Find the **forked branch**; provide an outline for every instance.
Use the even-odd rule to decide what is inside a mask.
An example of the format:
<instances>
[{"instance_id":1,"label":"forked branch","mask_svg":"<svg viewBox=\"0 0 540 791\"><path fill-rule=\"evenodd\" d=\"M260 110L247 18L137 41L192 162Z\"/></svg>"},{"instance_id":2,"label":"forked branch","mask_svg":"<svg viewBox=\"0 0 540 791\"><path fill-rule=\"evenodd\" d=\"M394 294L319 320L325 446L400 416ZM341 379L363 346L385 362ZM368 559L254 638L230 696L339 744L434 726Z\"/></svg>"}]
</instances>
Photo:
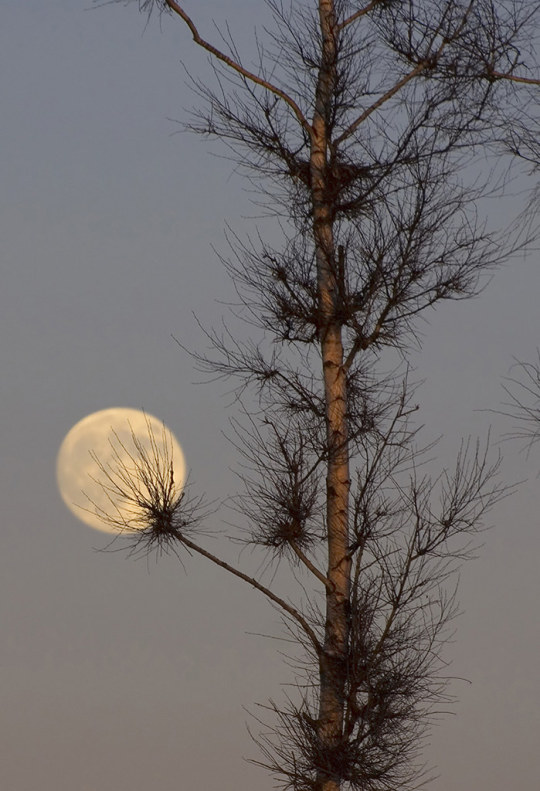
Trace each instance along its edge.
<instances>
[{"instance_id":1,"label":"forked branch","mask_svg":"<svg viewBox=\"0 0 540 791\"><path fill-rule=\"evenodd\" d=\"M427 55L410 71L399 80L362 113L354 121L335 141L335 145L338 146L352 135L365 120L403 89L412 80L435 65L448 45L457 39L461 33L468 19L474 0L471 0L467 8L462 15L461 21L455 32L450 36L443 36L442 41L436 51ZM444 19L444 14L440 26L431 34L431 42L428 52L430 52L433 44L442 33L442 27Z\"/></svg>"}]
</instances>

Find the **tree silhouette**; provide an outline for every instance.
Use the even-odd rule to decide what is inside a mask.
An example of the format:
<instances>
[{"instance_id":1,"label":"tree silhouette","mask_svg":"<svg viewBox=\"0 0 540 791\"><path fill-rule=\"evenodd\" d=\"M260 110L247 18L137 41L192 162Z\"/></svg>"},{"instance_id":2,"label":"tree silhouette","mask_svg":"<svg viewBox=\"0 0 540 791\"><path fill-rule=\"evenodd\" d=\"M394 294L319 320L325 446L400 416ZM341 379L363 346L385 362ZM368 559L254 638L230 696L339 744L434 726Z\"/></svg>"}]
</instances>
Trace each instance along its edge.
<instances>
[{"instance_id":1,"label":"tree silhouette","mask_svg":"<svg viewBox=\"0 0 540 791\"><path fill-rule=\"evenodd\" d=\"M306 0L299 2L266 1L275 23L257 42L256 64L247 65L227 29L218 47L205 38L183 4L168 0L138 0L141 12L157 11L181 22L208 56L215 72L213 85L189 75L201 102L186 128L223 142L257 190L266 211L279 218L282 246L230 235L231 255L224 262L235 283L240 303L237 313L251 325L251 340L243 341L228 332L206 331L213 351L193 357L201 371L236 381L246 400L244 417L234 424L234 442L243 465L243 489L233 501L244 530L242 537L276 563L288 564L294 577L303 568L313 583L308 602L287 600L268 585L224 561L199 543L196 508L186 511L183 496L171 496L159 464L148 463L145 475L155 476L152 502L139 504L149 518L127 540L140 546L199 553L259 591L280 610L299 651L298 687L283 704L270 703L261 733L254 736L261 749L260 761L284 788L305 791L413 789L426 775L420 756L423 735L448 695L442 652L456 608L455 573L460 561L469 557L486 513L508 490L496 480L498 465L479 442L465 439L453 469L433 473L429 447L418 445L415 395L402 364L411 345L420 345L416 319L441 302L477 296L492 269L529 241L531 227L518 224L494 230L484 214L484 198L503 193L506 178L498 163L534 162L538 66L534 59L539 6L525 1Z\"/></svg>"}]
</instances>

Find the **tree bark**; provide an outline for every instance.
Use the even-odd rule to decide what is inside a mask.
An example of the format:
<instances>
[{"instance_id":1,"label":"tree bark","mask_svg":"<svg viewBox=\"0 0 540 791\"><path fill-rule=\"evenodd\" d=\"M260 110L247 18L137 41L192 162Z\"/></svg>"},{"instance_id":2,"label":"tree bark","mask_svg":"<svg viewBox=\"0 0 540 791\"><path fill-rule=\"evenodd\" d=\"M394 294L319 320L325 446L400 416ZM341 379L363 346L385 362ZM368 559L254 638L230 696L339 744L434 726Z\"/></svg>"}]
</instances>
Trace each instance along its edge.
<instances>
[{"instance_id":1,"label":"tree bark","mask_svg":"<svg viewBox=\"0 0 540 791\"><path fill-rule=\"evenodd\" d=\"M320 341L324 384L328 457L326 480L327 494L326 524L328 548L328 578L332 584L326 589L326 612L323 650L319 662L320 683L317 731L321 754L331 758L317 770L316 791L340 791L341 778L336 766L337 751L343 732L347 656L349 637L349 616L350 562L348 558L348 511L350 486L347 435L347 391L341 323L339 319L336 256L333 229L333 213L328 186L328 162L330 138L329 120L336 79L337 33L334 0L320 0L319 9L322 49L312 129L310 160L313 216L313 230L317 269L320 318Z\"/></svg>"}]
</instances>

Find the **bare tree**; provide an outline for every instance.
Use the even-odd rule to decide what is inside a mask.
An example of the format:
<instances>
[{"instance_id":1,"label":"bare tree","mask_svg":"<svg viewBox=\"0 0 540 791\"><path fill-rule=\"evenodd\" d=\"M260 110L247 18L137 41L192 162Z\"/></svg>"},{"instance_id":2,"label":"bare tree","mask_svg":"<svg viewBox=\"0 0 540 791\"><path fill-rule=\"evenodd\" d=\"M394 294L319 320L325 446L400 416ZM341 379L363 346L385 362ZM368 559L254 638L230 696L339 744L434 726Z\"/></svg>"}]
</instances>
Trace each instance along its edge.
<instances>
[{"instance_id":1,"label":"bare tree","mask_svg":"<svg viewBox=\"0 0 540 791\"><path fill-rule=\"evenodd\" d=\"M410 344L421 344L415 319L444 300L466 299L479 293L489 271L527 241L516 226L495 230L483 214L485 197L502 193L506 171L497 164L506 151L526 158L536 144L530 125L539 77L533 55L540 6L536 2L477 0L377 0L361 3L350 0L266 1L276 24L257 40L257 63L247 66L227 29L217 46L205 38L184 5L173 0L139 0L139 10L177 17L214 67L214 86L190 76L202 103L187 126L191 131L222 140L255 185L268 212L279 217L284 241L279 250L257 237L244 242L231 234L231 256L225 261L240 297L237 314L261 331L260 339L244 342L227 333L207 332L214 352L195 359L202 370L237 381L246 398L245 420L235 423L234 441L243 462L243 488L233 505L242 514L243 538L276 562L288 563L293 577L303 569L314 583L308 602L287 600L264 582L227 563L198 543L196 514L149 457L141 459L153 501L141 504L136 480L130 490L128 469L106 470L105 486L121 482L122 495L149 514L145 524L126 534L132 544L199 553L258 590L279 609L299 648L298 691L281 705L270 703L259 741L261 760L282 787L302 791L374 791L415 787L426 776L420 757L423 735L448 695L442 650L456 608L454 575L459 562L469 556L487 510L508 491L496 481L497 465L478 442L465 441L454 468L433 476L424 465L432 449L419 446L414 417L417 409L406 377L384 359L406 358Z\"/></svg>"}]
</instances>

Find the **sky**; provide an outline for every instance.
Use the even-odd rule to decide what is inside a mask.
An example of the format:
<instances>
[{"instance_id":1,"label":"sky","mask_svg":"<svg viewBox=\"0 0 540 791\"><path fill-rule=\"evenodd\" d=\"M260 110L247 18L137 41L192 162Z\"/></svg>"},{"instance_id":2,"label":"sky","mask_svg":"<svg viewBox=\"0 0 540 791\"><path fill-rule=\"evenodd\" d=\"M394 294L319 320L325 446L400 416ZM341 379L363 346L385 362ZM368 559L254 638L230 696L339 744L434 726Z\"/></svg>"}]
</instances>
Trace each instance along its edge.
<instances>
[{"instance_id":1,"label":"sky","mask_svg":"<svg viewBox=\"0 0 540 791\"><path fill-rule=\"evenodd\" d=\"M146 22L133 5L90 9L90 0L2 0L0 7L0 372L0 499L2 506L0 537L0 758L4 787L13 791L174 791L180 788L271 791L272 779L243 759L258 756L246 730L247 709L281 695L290 676L276 643L253 633L279 633L277 615L256 593L197 558L128 561L122 552L100 552L104 536L79 522L63 505L54 480L59 444L72 425L91 412L115 406L142 408L164 420L182 444L193 483L214 500L234 490L234 451L223 434L236 407L226 384L202 384L189 356L173 340L200 351L206 346L193 312L207 325L220 323L233 290L213 249L225 251L226 225L243 234L257 226L245 186L216 148L178 132L178 122L196 101L188 89L180 61L195 74L207 75L207 64L179 23L169 20ZM528 456L510 443L501 444L505 479L522 483L493 513L478 559L462 570L460 597L462 613L448 652L457 703L429 739L424 758L439 769L432 791L531 789L540 774L540 698L539 553L540 449ZM450 462L462 435L484 436L491 423L495 444L511 426L496 411L505 397L501 384L515 358L534 359L540 336L538 251L507 262L478 299L441 307L422 327L423 347L412 360L424 383L418 395L429 436L441 436L440 460ZM252 42L253 26L265 16L253 0L202 3L201 28L210 37L228 19L237 42ZM501 223L521 199L513 196L492 207ZM218 537L207 544L233 560L238 554ZM239 559L249 571L259 566L246 552Z\"/></svg>"}]
</instances>

